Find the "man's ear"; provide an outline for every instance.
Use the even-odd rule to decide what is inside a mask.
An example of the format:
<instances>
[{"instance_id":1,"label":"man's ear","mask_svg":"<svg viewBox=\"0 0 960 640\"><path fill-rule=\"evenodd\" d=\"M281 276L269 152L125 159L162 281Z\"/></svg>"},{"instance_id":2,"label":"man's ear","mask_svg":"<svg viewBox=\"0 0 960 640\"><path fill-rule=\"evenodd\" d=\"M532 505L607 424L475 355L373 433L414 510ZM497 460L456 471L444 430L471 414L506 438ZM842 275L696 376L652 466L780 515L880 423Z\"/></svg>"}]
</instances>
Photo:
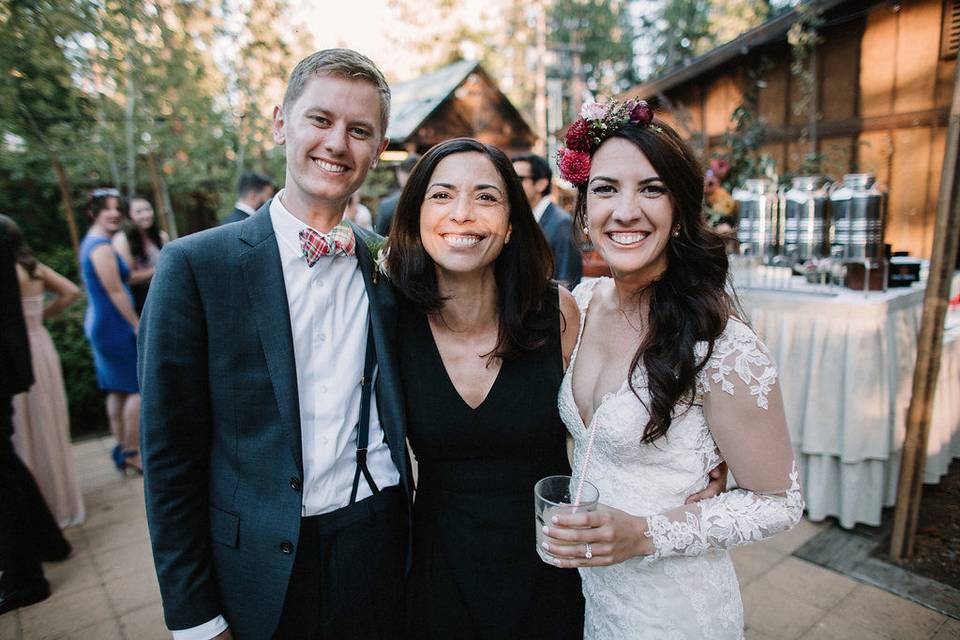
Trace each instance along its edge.
<instances>
[{"instance_id":1,"label":"man's ear","mask_svg":"<svg viewBox=\"0 0 960 640\"><path fill-rule=\"evenodd\" d=\"M537 191L537 193L541 194L541 198L544 197L545 190L546 190L550 183L550 178L544 177L537 180L534 184L534 186Z\"/></svg>"},{"instance_id":2,"label":"man's ear","mask_svg":"<svg viewBox=\"0 0 960 640\"><path fill-rule=\"evenodd\" d=\"M273 113L273 132L274 140L277 145L283 145L285 141L284 125L285 125L283 106L281 105L275 105Z\"/></svg>"},{"instance_id":3,"label":"man's ear","mask_svg":"<svg viewBox=\"0 0 960 640\"><path fill-rule=\"evenodd\" d=\"M380 157L386 149L389 143L390 139L385 137L381 143L377 152L376 156L373 161L370 167L371 170L375 169L378 165Z\"/></svg>"}]
</instances>

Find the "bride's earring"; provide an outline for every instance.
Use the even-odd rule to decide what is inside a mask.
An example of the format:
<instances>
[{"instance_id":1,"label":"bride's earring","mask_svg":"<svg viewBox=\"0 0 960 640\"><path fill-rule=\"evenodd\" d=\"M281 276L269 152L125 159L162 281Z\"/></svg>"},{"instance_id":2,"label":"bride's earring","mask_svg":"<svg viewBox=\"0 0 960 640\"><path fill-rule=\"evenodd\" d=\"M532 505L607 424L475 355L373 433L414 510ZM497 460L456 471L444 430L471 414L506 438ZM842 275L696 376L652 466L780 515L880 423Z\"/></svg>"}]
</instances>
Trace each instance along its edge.
<instances>
[{"instance_id":1,"label":"bride's earring","mask_svg":"<svg viewBox=\"0 0 960 640\"><path fill-rule=\"evenodd\" d=\"M679 224L674 227L674 228L671 235L675 238L679 237L680 233L680 226Z\"/></svg>"}]
</instances>

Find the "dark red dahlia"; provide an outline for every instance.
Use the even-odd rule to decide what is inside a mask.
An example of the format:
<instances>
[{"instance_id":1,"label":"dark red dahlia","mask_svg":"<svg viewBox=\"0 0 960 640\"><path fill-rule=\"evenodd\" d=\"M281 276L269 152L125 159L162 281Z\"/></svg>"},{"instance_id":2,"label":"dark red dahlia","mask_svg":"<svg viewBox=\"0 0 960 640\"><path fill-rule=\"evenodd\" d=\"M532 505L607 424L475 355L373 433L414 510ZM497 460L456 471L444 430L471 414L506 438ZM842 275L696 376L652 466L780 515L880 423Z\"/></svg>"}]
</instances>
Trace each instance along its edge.
<instances>
[{"instance_id":1,"label":"dark red dahlia","mask_svg":"<svg viewBox=\"0 0 960 640\"><path fill-rule=\"evenodd\" d=\"M565 141L568 149L586 152L590 151L591 139L589 128L589 122L582 118L579 118L571 124L567 131Z\"/></svg>"},{"instance_id":2,"label":"dark red dahlia","mask_svg":"<svg viewBox=\"0 0 960 640\"><path fill-rule=\"evenodd\" d=\"M630 111L629 117L633 121L644 126L649 125L652 121L654 113L652 109L647 102L641 100L634 105Z\"/></svg>"},{"instance_id":3,"label":"dark red dahlia","mask_svg":"<svg viewBox=\"0 0 960 640\"><path fill-rule=\"evenodd\" d=\"M559 169L562 177L569 182L573 184L579 184L584 182L589 178L591 158L589 154L585 152L571 149L566 149L561 153L559 163Z\"/></svg>"}]
</instances>

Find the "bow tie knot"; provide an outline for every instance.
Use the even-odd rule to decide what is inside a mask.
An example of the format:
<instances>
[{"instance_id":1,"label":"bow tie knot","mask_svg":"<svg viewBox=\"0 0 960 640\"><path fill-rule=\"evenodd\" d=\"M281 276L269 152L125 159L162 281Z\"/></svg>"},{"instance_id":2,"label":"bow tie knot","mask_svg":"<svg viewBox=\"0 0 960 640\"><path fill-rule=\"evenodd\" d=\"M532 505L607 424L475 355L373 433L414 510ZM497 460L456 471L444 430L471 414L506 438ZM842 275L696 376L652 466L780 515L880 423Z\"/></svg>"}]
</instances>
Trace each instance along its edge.
<instances>
[{"instance_id":1,"label":"bow tie knot","mask_svg":"<svg viewBox=\"0 0 960 640\"><path fill-rule=\"evenodd\" d=\"M355 241L352 228L346 222L342 221L327 233L323 233L307 227L300 231L299 236L302 252L309 267L313 267L322 256L334 256L338 255L351 256L355 254Z\"/></svg>"}]
</instances>

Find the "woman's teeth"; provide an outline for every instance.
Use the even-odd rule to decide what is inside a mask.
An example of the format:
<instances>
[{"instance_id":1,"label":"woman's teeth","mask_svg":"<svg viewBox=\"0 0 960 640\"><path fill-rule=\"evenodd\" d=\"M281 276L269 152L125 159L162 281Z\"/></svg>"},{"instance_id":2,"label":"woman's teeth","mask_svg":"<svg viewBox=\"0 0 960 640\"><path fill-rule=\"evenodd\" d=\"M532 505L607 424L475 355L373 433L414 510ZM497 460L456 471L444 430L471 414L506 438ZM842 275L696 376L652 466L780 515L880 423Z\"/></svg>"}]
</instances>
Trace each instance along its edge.
<instances>
[{"instance_id":1,"label":"woman's teeth","mask_svg":"<svg viewBox=\"0 0 960 640\"><path fill-rule=\"evenodd\" d=\"M450 245L456 247L469 247L477 244L482 239L478 236L470 235L458 235L448 234L443 236L446 242Z\"/></svg>"},{"instance_id":2,"label":"woman's teeth","mask_svg":"<svg viewBox=\"0 0 960 640\"><path fill-rule=\"evenodd\" d=\"M319 160L313 160L318 166L326 171L333 173L342 173L346 171L346 167L341 165L335 164L330 163Z\"/></svg>"},{"instance_id":3,"label":"woman's teeth","mask_svg":"<svg viewBox=\"0 0 960 640\"><path fill-rule=\"evenodd\" d=\"M612 232L607 235L616 243L623 245L627 245L636 243L646 238L650 234L646 232Z\"/></svg>"}]
</instances>

